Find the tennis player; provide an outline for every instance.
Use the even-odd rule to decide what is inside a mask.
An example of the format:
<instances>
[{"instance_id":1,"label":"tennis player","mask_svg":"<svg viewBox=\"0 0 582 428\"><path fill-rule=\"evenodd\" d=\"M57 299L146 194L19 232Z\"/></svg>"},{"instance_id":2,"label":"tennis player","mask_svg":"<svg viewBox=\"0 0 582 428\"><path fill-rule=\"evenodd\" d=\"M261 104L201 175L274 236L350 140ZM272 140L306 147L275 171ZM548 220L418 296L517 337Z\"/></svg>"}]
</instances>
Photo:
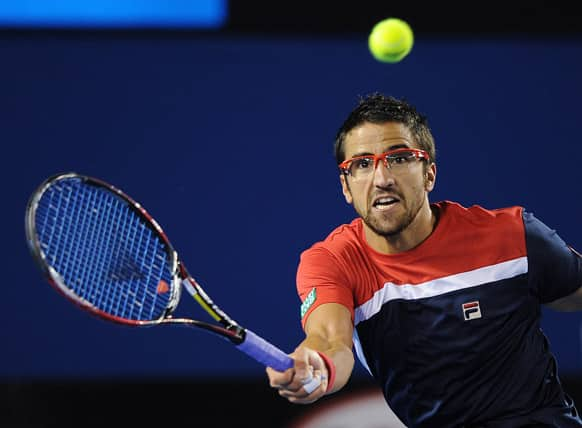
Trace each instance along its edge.
<instances>
[{"instance_id":1,"label":"tennis player","mask_svg":"<svg viewBox=\"0 0 582 428\"><path fill-rule=\"evenodd\" d=\"M362 98L338 131L335 149L343 195L359 216L350 223L341 225L301 254L297 275L297 289L302 302L301 317L306 337L293 353L294 367L282 373L267 369L270 385L292 403L311 403L344 387L352 373L356 356L378 383L390 408L407 427L508 427L582 427L575 405L560 383L556 361L540 326L541 304L563 312L582 309L582 257L533 214L519 206L490 210L477 205L466 207L452 201L428 202L437 175L434 140L425 117L406 101L375 93ZM311 376L322 381L314 390Z\"/></svg>"}]
</instances>

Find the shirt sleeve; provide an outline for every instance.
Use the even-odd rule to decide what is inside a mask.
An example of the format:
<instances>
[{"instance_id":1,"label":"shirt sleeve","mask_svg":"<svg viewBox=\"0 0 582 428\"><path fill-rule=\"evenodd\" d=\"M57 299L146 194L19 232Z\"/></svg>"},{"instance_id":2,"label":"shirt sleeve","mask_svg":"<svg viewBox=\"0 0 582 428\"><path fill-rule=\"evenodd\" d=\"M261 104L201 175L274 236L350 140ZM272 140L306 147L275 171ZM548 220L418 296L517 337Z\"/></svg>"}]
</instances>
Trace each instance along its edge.
<instances>
[{"instance_id":1,"label":"shirt sleeve","mask_svg":"<svg viewBox=\"0 0 582 428\"><path fill-rule=\"evenodd\" d=\"M541 303L549 303L563 297L570 295L582 286L582 259L579 254L564 242L554 229L550 228L538 219L531 212L524 211L523 216L525 229L528 260L529 282L533 291L539 298Z\"/></svg>"},{"instance_id":2,"label":"shirt sleeve","mask_svg":"<svg viewBox=\"0 0 582 428\"><path fill-rule=\"evenodd\" d=\"M352 292L349 286L349 280L346 274L342 272L341 265L332 253L325 248L316 246L309 249L302 253L297 271L296 281L297 289L301 302L301 322L304 327L307 319L313 310L324 303L338 303L343 305L350 311L353 321L354 317L354 300Z\"/></svg>"}]
</instances>

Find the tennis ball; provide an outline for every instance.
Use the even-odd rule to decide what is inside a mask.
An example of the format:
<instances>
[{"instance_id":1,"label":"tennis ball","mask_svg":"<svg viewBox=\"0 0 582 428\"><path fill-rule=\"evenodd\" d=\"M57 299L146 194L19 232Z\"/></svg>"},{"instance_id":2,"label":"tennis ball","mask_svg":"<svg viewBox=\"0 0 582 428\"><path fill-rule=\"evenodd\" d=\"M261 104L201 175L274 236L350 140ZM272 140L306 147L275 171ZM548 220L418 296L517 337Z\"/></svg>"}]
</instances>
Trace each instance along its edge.
<instances>
[{"instance_id":1,"label":"tennis ball","mask_svg":"<svg viewBox=\"0 0 582 428\"><path fill-rule=\"evenodd\" d=\"M387 18L377 23L373 28L369 36L368 41L369 49L375 59L381 62L388 63L397 63L410 53L414 40L413 32L407 22L397 18Z\"/></svg>"}]
</instances>

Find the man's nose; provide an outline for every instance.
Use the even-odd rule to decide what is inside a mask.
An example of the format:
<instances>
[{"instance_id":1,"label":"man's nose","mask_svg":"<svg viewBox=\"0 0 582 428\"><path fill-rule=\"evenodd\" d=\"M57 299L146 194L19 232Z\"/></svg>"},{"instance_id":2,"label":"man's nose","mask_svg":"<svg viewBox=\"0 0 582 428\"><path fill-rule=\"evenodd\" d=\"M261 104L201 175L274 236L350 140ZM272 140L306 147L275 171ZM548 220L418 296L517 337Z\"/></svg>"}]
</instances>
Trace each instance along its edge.
<instances>
[{"instance_id":1,"label":"man's nose","mask_svg":"<svg viewBox=\"0 0 582 428\"><path fill-rule=\"evenodd\" d=\"M384 185L389 182L393 182L393 177L391 169L388 167L386 159L378 159L375 166L373 178L374 178L374 182L380 184Z\"/></svg>"}]
</instances>

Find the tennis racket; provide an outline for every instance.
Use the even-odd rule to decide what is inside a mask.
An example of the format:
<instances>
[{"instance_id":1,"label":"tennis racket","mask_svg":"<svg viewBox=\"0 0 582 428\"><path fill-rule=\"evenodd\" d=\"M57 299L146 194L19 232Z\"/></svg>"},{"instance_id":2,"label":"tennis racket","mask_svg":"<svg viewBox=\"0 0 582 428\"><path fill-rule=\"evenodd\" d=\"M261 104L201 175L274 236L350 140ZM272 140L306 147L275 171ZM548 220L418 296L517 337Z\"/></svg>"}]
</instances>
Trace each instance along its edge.
<instances>
[{"instance_id":1,"label":"tennis racket","mask_svg":"<svg viewBox=\"0 0 582 428\"><path fill-rule=\"evenodd\" d=\"M26 210L26 234L29 247L35 259L51 285L64 296L81 308L106 320L130 326L151 326L165 324L174 324L200 328L230 341L238 349L264 365L281 372L293 366L293 360L285 353L253 332L241 326L216 305L193 277L189 273L160 226L139 204L119 189L99 179L72 173L66 173L47 178L30 197ZM209 322L172 316L180 300L182 288L186 290L215 322ZM306 390L314 390L321 382L314 376L311 383L306 385Z\"/></svg>"}]
</instances>

